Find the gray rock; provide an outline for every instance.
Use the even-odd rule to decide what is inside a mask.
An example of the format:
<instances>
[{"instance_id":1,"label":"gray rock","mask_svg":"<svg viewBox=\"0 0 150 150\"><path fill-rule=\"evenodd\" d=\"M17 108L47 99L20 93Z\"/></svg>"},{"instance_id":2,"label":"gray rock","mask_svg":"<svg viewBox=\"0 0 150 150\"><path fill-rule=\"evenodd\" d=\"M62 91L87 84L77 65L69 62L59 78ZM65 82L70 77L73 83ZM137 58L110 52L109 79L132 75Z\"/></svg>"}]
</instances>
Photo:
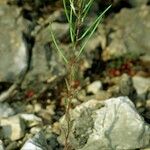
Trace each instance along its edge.
<instances>
[{"instance_id":1,"label":"gray rock","mask_svg":"<svg viewBox=\"0 0 150 150\"><path fill-rule=\"evenodd\" d=\"M14 141L20 139L24 136L25 132L25 126L24 121L18 116L20 115L15 115L17 116L14 116L6 118L1 118L0 125L1 126L0 133L0 137L4 139L11 139L9 140Z\"/></svg>"},{"instance_id":2,"label":"gray rock","mask_svg":"<svg viewBox=\"0 0 150 150\"><path fill-rule=\"evenodd\" d=\"M113 19L108 22L106 29L108 33L108 39L107 43L108 43L104 50L102 55L103 59L104 60L108 60L121 57L133 57L135 58L142 54L145 55L150 55L150 43L148 42L150 38L150 29L149 31L150 25L150 7L146 6L141 6L143 7L139 7L132 9L126 9L126 8L121 10L120 13L116 14Z\"/></svg>"},{"instance_id":3,"label":"gray rock","mask_svg":"<svg viewBox=\"0 0 150 150\"><path fill-rule=\"evenodd\" d=\"M27 64L26 47L22 37L22 31L24 27L24 23L22 18L18 18L20 13L20 9L17 8L12 6L11 7L5 4L1 4L3 5L0 5L0 44L0 81L12 81L16 79L16 75L17 76L25 69Z\"/></svg>"},{"instance_id":4,"label":"gray rock","mask_svg":"<svg viewBox=\"0 0 150 150\"><path fill-rule=\"evenodd\" d=\"M19 149L20 146L20 142L14 141L12 141L7 145L6 150L12 150Z\"/></svg>"},{"instance_id":5,"label":"gray rock","mask_svg":"<svg viewBox=\"0 0 150 150\"><path fill-rule=\"evenodd\" d=\"M150 147L146 148L140 149L143 150L150 150Z\"/></svg>"},{"instance_id":6,"label":"gray rock","mask_svg":"<svg viewBox=\"0 0 150 150\"><path fill-rule=\"evenodd\" d=\"M133 85L133 83L132 79L129 75L125 74L124 73L121 77L121 78L118 84L119 86L119 94L122 96L128 96L131 100L135 100L136 96L136 91Z\"/></svg>"},{"instance_id":7,"label":"gray rock","mask_svg":"<svg viewBox=\"0 0 150 150\"><path fill-rule=\"evenodd\" d=\"M112 78L111 81L108 82L110 83L114 86L110 86L107 90L107 92L111 93L111 95L115 97L120 96L128 96L133 102L136 99L137 95L136 91L134 87L132 79L129 75L125 74L124 74L121 76Z\"/></svg>"},{"instance_id":8,"label":"gray rock","mask_svg":"<svg viewBox=\"0 0 150 150\"><path fill-rule=\"evenodd\" d=\"M14 109L10 107L8 103L0 103L0 118L3 117L8 117L14 115L15 113Z\"/></svg>"},{"instance_id":9,"label":"gray rock","mask_svg":"<svg viewBox=\"0 0 150 150\"><path fill-rule=\"evenodd\" d=\"M150 129L149 125L145 123L143 119L137 112L133 103L126 97L119 97L117 98L112 98L105 101L103 103L99 101L95 100L91 100L78 106L73 110L71 112L71 120L72 124L68 140L70 145L77 150L113 150L111 149L120 150L128 150L146 147L149 143L150 137ZM64 132L67 126L66 125L65 116L60 121L62 128L61 136L59 138L59 142L64 143Z\"/></svg>"},{"instance_id":10,"label":"gray rock","mask_svg":"<svg viewBox=\"0 0 150 150\"><path fill-rule=\"evenodd\" d=\"M149 0L128 0L129 4L131 4L131 6L136 7L143 5L146 5L147 4Z\"/></svg>"},{"instance_id":11,"label":"gray rock","mask_svg":"<svg viewBox=\"0 0 150 150\"><path fill-rule=\"evenodd\" d=\"M50 146L48 146L44 135L43 132L42 133L41 131L37 133L34 137L30 139L25 143L21 149L22 150L30 150L28 149L37 150L52 150Z\"/></svg>"},{"instance_id":12,"label":"gray rock","mask_svg":"<svg viewBox=\"0 0 150 150\"><path fill-rule=\"evenodd\" d=\"M52 46L52 42L53 44L51 37L50 30L49 26L42 28L38 33L35 38L35 44L33 48L32 53L31 69L29 73L27 74L25 82L23 82L23 87L27 87L30 85L36 89L38 90L36 91L43 89L41 88L46 85L42 84L47 81L47 80L55 75L58 76L64 75L65 71L64 67L64 63L57 52L56 48ZM67 31L68 30L68 26L67 24L63 24L53 23L52 26L54 34L56 34L56 37L59 38L63 36ZM36 85L38 84L39 86Z\"/></svg>"}]
</instances>

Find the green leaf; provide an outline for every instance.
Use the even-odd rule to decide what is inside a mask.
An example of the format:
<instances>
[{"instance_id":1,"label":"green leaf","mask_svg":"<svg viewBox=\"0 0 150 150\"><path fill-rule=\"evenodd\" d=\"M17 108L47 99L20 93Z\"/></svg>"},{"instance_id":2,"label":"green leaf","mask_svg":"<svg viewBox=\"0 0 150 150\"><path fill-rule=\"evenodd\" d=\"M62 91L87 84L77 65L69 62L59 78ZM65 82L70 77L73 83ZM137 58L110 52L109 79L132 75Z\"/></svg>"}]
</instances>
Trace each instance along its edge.
<instances>
[{"instance_id":1,"label":"green leaf","mask_svg":"<svg viewBox=\"0 0 150 150\"><path fill-rule=\"evenodd\" d=\"M50 31L52 39L57 50L60 55L63 59L66 64L68 64L68 60L67 59L60 48L59 47L56 41L56 39L52 30L51 24L50 22L49 28L50 26Z\"/></svg>"},{"instance_id":2,"label":"green leaf","mask_svg":"<svg viewBox=\"0 0 150 150\"><path fill-rule=\"evenodd\" d=\"M99 24L102 18L106 12L110 9L111 5L98 17L97 17L93 24L89 27L81 37L82 38L77 39L79 40L83 39L89 32L89 36L88 34L87 38L81 48L77 56L77 60L83 51L87 43L95 31Z\"/></svg>"},{"instance_id":3,"label":"green leaf","mask_svg":"<svg viewBox=\"0 0 150 150\"><path fill-rule=\"evenodd\" d=\"M64 9L69 25L69 29L71 40L74 44L75 34L73 22L73 11L75 14L74 10L75 12L74 4L73 6L73 1L71 0L69 0L70 6L70 15L67 9L67 7L66 0L63 0Z\"/></svg>"},{"instance_id":4,"label":"green leaf","mask_svg":"<svg viewBox=\"0 0 150 150\"><path fill-rule=\"evenodd\" d=\"M83 16L82 14L82 23L84 20L87 15L87 14L89 11L94 0L90 0L85 6L82 12Z\"/></svg>"},{"instance_id":5,"label":"green leaf","mask_svg":"<svg viewBox=\"0 0 150 150\"><path fill-rule=\"evenodd\" d=\"M73 22L73 7L72 9L73 5L70 10L69 24L70 33L71 41L74 42L74 35ZM72 3L74 3L70 0L70 6L71 4Z\"/></svg>"},{"instance_id":6,"label":"green leaf","mask_svg":"<svg viewBox=\"0 0 150 150\"><path fill-rule=\"evenodd\" d=\"M69 16L66 3L66 0L63 0L63 2L65 13L68 21L69 23Z\"/></svg>"},{"instance_id":7,"label":"green leaf","mask_svg":"<svg viewBox=\"0 0 150 150\"><path fill-rule=\"evenodd\" d=\"M70 2L70 7L73 12L76 17L77 15L74 4L74 0L69 0Z\"/></svg>"},{"instance_id":8,"label":"green leaf","mask_svg":"<svg viewBox=\"0 0 150 150\"><path fill-rule=\"evenodd\" d=\"M103 12L103 13L96 18L96 19L84 33L78 40L82 40L92 29L93 31L94 26L98 23L96 22L100 22L100 21L106 12L110 9L111 5Z\"/></svg>"}]
</instances>

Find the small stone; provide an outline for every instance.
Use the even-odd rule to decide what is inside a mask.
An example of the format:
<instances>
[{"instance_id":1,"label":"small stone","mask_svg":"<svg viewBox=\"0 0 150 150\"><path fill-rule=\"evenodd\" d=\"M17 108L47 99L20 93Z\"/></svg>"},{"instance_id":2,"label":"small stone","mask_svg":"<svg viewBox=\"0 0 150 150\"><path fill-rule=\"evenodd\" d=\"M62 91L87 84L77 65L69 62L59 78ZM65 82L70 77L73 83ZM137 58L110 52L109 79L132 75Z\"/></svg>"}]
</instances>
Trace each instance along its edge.
<instances>
[{"instance_id":1,"label":"small stone","mask_svg":"<svg viewBox=\"0 0 150 150\"><path fill-rule=\"evenodd\" d=\"M55 111L55 104L50 104L46 106L46 109L48 113L49 111L50 115L54 115L55 113L54 109Z\"/></svg>"},{"instance_id":2,"label":"small stone","mask_svg":"<svg viewBox=\"0 0 150 150\"><path fill-rule=\"evenodd\" d=\"M31 127L35 126L42 125L42 119L33 114L21 114L20 116L26 123L27 127Z\"/></svg>"},{"instance_id":3,"label":"small stone","mask_svg":"<svg viewBox=\"0 0 150 150\"><path fill-rule=\"evenodd\" d=\"M31 134L35 134L39 132L40 132L41 128L42 127L39 127L35 126L37 127L32 127L30 131Z\"/></svg>"},{"instance_id":4,"label":"small stone","mask_svg":"<svg viewBox=\"0 0 150 150\"><path fill-rule=\"evenodd\" d=\"M4 150L3 142L0 140L0 150Z\"/></svg>"},{"instance_id":5,"label":"small stone","mask_svg":"<svg viewBox=\"0 0 150 150\"><path fill-rule=\"evenodd\" d=\"M81 101L84 102L85 101L86 93L85 89L80 90L77 94L77 98Z\"/></svg>"},{"instance_id":6,"label":"small stone","mask_svg":"<svg viewBox=\"0 0 150 150\"><path fill-rule=\"evenodd\" d=\"M139 76L135 76L132 78L134 86L137 92L138 96L139 97L143 99L147 98L146 97L147 92L150 87L150 78L146 78Z\"/></svg>"},{"instance_id":7,"label":"small stone","mask_svg":"<svg viewBox=\"0 0 150 150\"><path fill-rule=\"evenodd\" d=\"M101 81L94 81L94 82L87 86L87 93L90 93L95 94L99 92L99 90L103 89L102 88L102 84Z\"/></svg>"},{"instance_id":8,"label":"small stone","mask_svg":"<svg viewBox=\"0 0 150 150\"><path fill-rule=\"evenodd\" d=\"M10 143L9 143L6 148L8 150L12 150L20 148L17 146L19 146L18 142L14 141Z\"/></svg>"},{"instance_id":9,"label":"small stone","mask_svg":"<svg viewBox=\"0 0 150 150\"><path fill-rule=\"evenodd\" d=\"M133 101L135 100L137 95L136 92L135 88L134 88L132 79L129 75L125 74L122 75L122 76L115 78L111 79L111 82L113 86L109 87L107 91L108 92L112 94L112 96L116 97L119 96L127 96Z\"/></svg>"},{"instance_id":10,"label":"small stone","mask_svg":"<svg viewBox=\"0 0 150 150\"><path fill-rule=\"evenodd\" d=\"M128 96L133 102L135 100L136 96L136 91L133 85L133 83L132 79L129 75L125 74L123 74L120 79L119 84L119 94L122 96Z\"/></svg>"},{"instance_id":11,"label":"small stone","mask_svg":"<svg viewBox=\"0 0 150 150\"><path fill-rule=\"evenodd\" d=\"M41 104L37 103L34 105L34 109L36 113L40 112L42 108Z\"/></svg>"},{"instance_id":12,"label":"small stone","mask_svg":"<svg viewBox=\"0 0 150 150\"><path fill-rule=\"evenodd\" d=\"M43 131L42 133L41 131L37 133L34 137L30 139L25 143L21 149L22 150L52 150L52 148L51 147L47 145L46 139L43 133Z\"/></svg>"},{"instance_id":13,"label":"small stone","mask_svg":"<svg viewBox=\"0 0 150 150\"><path fill-rule=\"evenodd\" d=\"M136 100L136 108L145 107L146 105L146 101L144 100Z\"/></svg>"},{"instance_id":14,"label":"small stone","mask_svg":"<svg viewBox=\"0 0 150 150\"><path fill-rule=\"evenodd\" d=\"M59 122L55 122L53 125L52 130L52 132L58 135L60 135L60 128L61 130L60 123Z\"/></svg>"},{"instance_id":15,"label":"small stone","mask_svg":"<svg viewBox=\"0 0 150 150\"><path fill-rule=\"evenodd\" d=\"M29 104L26 106L26 112L30 113L34 113L34 109L33 105Z\"/></svg>"},{"instance_id":16,"label":"small stone","mask_svg":"<svg viewBox=\"0 0 150 150\"><path fill-rule=\"evenodd\" d=\"M9 139L13 141L20 139L24 136L25 132L25 124L23 120L21 119L19 115L15 115L17 116L14 116L6 118L2 118L0 124L1 127L1 131L0 131L2 135L3 138L6 139L8 138Z\"/></svg>"},{"instance_id":17,"label":"small stone","mask_svg":"<svg viewBox=\"0 0 150 150\"><path fill-rule=\"evenodd\" d=\"M146 107L150 109L150 99L149 99L147 100L146 101Z\"/></svg>"},{"instance_id":18,"label":"small stone","mask_svg":"<svg viewBox=\"0 0 150 150\"><path fill-rule=\"evenodd\" d=\"M7 117L11 116L15 114L15 110L14 112L13 107L12 109L8 103L0 103L0 118L3 117Z\"/></svg>"},{"instance_id":19,"label":"small stone","mask_svg":"<svg viewBox=\"0 0 150 150\"><path fill-rule=\"evenodd\" d=\"M45 121L48 121L46 122L51 123L52 119L52 117L55 113L55 104L50 104L46 106L46 109L42 109L39 113L39 116L43 118L41 119L45 119Z\"/></svg>"}]
</instances>

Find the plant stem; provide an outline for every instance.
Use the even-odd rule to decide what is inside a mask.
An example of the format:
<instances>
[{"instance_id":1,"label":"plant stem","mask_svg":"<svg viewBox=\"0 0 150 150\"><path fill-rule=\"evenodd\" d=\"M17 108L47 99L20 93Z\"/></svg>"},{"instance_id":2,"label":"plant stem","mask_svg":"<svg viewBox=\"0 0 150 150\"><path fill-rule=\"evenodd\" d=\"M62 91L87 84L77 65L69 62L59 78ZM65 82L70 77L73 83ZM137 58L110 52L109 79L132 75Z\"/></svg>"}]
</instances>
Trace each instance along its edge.
<instances>
[{"instance_id":1,"label":"plant stem","mask_svg":"<svg viewBox=\"0 0 150 150\"><path fill-rule=\"evenodd\" d=\"M78 92L79 88L77 84L74 82L79 81L79 85L80 83L79 79L83 77L80 74L81 69L80 68L80 63L79 61L81 60L80 56L82 53L88 41L94 33L98 26L101 20L105 13L109 10L110 6L100 15L95 19L93 23L88 27L87 28L84 33L80 36L80 29L89 11L94 0L88 0L90 1L82 0L69 0L70 5L70 9L68 11L67 6L67 0L63 0L64 8L65 13L69 24L70 35L72 48L72 53L71 53L69 58L67 58L59 47L56 41L54 34L51 31L52 38L59 54L60 54L63 59L65 63L67 73L67 77L65 80L67 88L67 93L65 98L66 100L65 113L65 117L67 125L65 132L65 143L64 150L69 150L71 149L69 141L69 137L71 132L72 127L71 112L71 107L72 99L76 97L76 93ZM84 42L79 47L79 42L83 40L85 38Z\"/></svg>"}]
</instances>

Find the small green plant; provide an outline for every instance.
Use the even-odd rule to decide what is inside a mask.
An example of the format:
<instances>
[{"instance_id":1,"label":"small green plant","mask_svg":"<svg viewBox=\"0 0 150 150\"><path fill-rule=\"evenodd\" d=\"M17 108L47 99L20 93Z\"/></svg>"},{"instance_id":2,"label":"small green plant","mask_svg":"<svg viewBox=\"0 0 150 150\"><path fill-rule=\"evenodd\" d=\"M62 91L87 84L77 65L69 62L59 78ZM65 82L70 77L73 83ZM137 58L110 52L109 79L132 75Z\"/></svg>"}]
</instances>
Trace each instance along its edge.
<instances>
[{"instance_id":1,"label":"small green plant","mask_svg":"<svg viewBox=\"0 0 150 150\"><path fill-rule=\"evenodd\" d=\"M109 10L111 6L110 6L103 12L98 16L95 19L85 30L81 35L81 27L85 24L85 20L88 14L94 0L63 0L64 10L69 24L69 28L71 43L71 47L70 51L71 55L67 57L64 53L63 49L60 48L50 25L50 31L53 42L59 54L62 58L64 60L65 68L66 66L67 75L65 80L67 89L65 100L66 104L65 119L66 117L67 126L67 130L65 134L65 150L69 150L69 144L68 140L71 129L71 119L70 117L71 101L74 97L75 98L77 92L78 92L80 85L81 80L80 71L81 73L80 66L81 54L82 54L87 43L93 34L96 30L102 19L105 13Z\"/></svg>"}]
</instances>

